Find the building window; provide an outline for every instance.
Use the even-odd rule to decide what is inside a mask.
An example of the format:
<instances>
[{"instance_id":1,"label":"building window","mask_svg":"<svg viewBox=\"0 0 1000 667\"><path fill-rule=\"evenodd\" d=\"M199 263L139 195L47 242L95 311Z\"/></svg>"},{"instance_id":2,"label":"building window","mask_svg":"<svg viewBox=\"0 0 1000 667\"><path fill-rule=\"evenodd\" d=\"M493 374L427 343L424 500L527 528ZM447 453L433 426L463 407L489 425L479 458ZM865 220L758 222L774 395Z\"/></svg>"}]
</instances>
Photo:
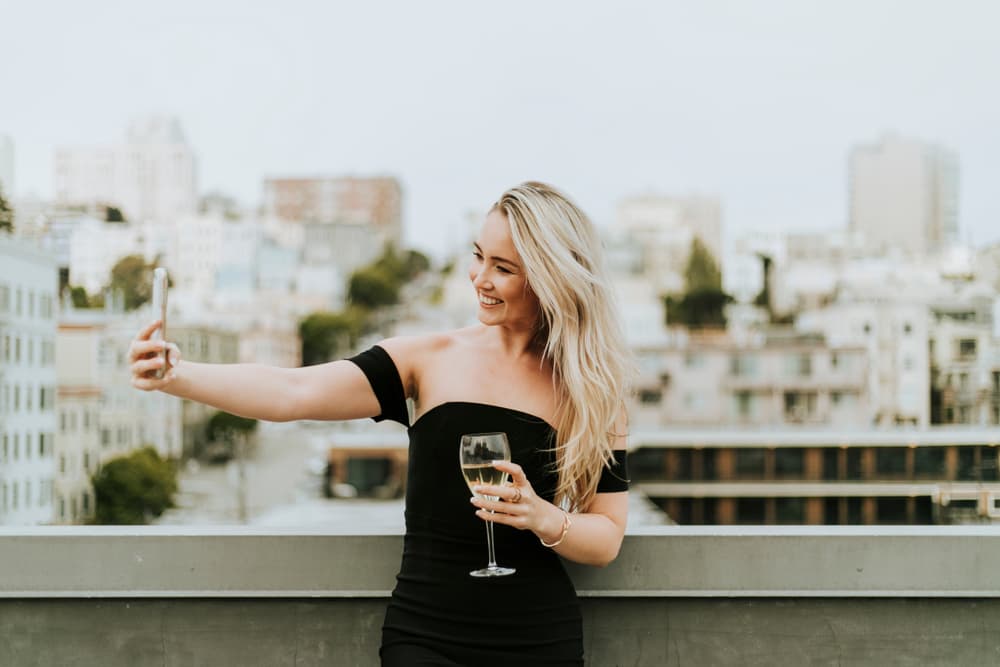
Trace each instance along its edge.
<instances>
[{"instance_id":1,"label":"building window","mask_svg":"<svg viewBox=\"0 0 1000 667\"><path fill-rule=\"evenodd\" d=\"M836 448L824 448L823 453L823 479L826 481L835 481L840 479L840 449Z\"/></svg>"},{"instance_id":2,"label":"building window","mask_svg":"<svg viewBox=\"0 0 1000 667\"><path fill-rule=\"evenodd\" d=\"M766 502L764 498L738 498L736 501L736 521L740 524L754 524L759 525L765 523L766 513Z\"/></svg>"},{"instance_id":3,"label":"building window","mask_svg":"<svg viewBox=\"0 0 1000 667\"><path fill-rule=\"evenodd\" d=\"M915 475L939 478L943 478L945 471L945 449L941 447L922 446L915 449L914 454L914 469Z\"/></svg>"},{"instance_id":4,"label":"building window","mask_svg":"<svg viewBox=\"0 0 1000 667\"><path fill-rule=\"evenodd\" d=\"M640 403L647 405L660 403L662 399L662 393L660 390L652 389L644 389L639 391L639 397Z\"/></svg>"},{"instance_id":5,"label":"building window","mask_svg":"<svg viewBox=\"0 0 1000 667\"><path fill-rule=\"evenodd\" d=\"M790 376L801 377L807 377L811 375L812 369L812 362L811 355L807 354L794 354L785 357L786 374Z\"/></svg>"},{"instance_id":6,"label":"building window","mask_svg":"<svg viewBox=\"0 0 1000 667\"><path fill-rule=\"evenodd\" d=\"M108 447L111 443L111 434L110 429L104 427L101 431L101 443L103 447Z\"/></svg>"},{"instance_id":7,"label":"building window","mask_svg":"<svg viewBox=\"0 0 1000 667\"><path fill-rule=\"evenodd\" d=\"M908 523L907 498L888 497L876 498L876 506L877 522L880 524L904 524Z\"/></svg>"},{"instance_id":8,"label":"building window","mask_svg":"<svg viewBox=\"0 0 1000 667\"><path fill-rule=\"evenodd\" d=\"M688 368L699 368L703 366L703 355L695 352L686 352L684 358L684 365Z\"/></svg>"},{"instance_id":9,"label":"building window","mask_svg":"<svg viewBox=\"0 0 1000 667\"><path fill-rule=\"evenodd\" d=\"M958 356L962 359L970 359L975 358L977 351L977 339L960 339L958 342Z\"/></svg>"},{"instance_id":10,"label":"building window","mask_svg":"<svg viewBox=\"0 0 1000 667\"><path fill-rule=\"evenodd\" d=\"M797 448L782 447L775 449L775 473L776 477L792 477L801 479L804 474L804 448Z\"/></svg>"},{"instance_id":11,"label":"building window","mask_svg":"<svg viewBox=\"0 0 1000 667\"><path fill-rule=\"evenodd\" d=\"M775 499L775 516L777 524L788 524L793 525L805 523L805 498L792 498L780 497Z\"/></svg>"},{"instance_id":12,"label":"building window","mask_svg":"<svg viewBox=\"0 0 1000 667\"><path fill-rule=\"evenodd\" d=\"M736 472L738 476L752 478L764 478L765 474L765 467L766 453L763 448L741 448L736 450Z\"/></svg>"},{"instance_id":13,"label":"building window","mask_svg":"<svg viewBox=\"0 0 1000 667\"><path fill-rule=\"evenodd\" d=\"M734 393L735 412L738 418L748 418L752 417L754 412L753 407L753 394L749 391L738 391Z\"/></svg>"},{"instance_id":14,"label":"building window","mask_svg":"<svg viewBox=\"0 0 1000 667\"><path fill-rule=\"evenodd\" d=\"M730 374L739 377L750 377L754 375L756 371L756 359L754 355L748 354L733 354L730 359Z\"/></svg>"},{"instance_id":15,"label":"building window","mask_svg":"<svg viewBox=\"0 0 1000 667\"><path fill-rule=\"evenodd\" d=\"M784 392L784 412L786 421L795 422L802 422L813 418L816 412L817 398L817 392Z\"/></svg>"},{"instance_id":16,"label":"building window","mask_svg":"<svg viewBox=\"0 0 1000 667\"><path fill-rule=\"evenodd\" d=\"M907 448L903 447L880 447L876 449L876 470L878 474L883 475L897 476L905 474L906 470L906 456Z\"/></svg>"},{"instance_id":17,"label":"building window","mask_svg":"<svg viewBox=\"0 0 1000 667\"><path fill-rule=\"evenodd\" d=\"M912 327L910 323L909 322L905 322L903 326L903 331L904 335L908 335L912 333Z\"/></svg>"}]
</instances>

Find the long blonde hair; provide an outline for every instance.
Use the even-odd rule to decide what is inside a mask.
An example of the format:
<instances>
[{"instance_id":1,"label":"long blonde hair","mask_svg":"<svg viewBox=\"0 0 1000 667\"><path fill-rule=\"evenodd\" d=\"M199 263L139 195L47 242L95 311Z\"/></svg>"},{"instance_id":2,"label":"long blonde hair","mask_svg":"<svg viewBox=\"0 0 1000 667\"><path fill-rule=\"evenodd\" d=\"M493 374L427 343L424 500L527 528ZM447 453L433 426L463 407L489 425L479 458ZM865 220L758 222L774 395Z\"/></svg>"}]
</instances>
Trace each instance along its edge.
<instances>
[{"instance_id":1,"label":"long blonde hair","mask_svg":"<svg viewBox=\"0 0 1000 667\"><path fill-rule=\"evenodd\" d=\"M592 501L604 466L611 462L614 439L621 434L616 426L632 376L632 361L617 317L612 290L603 264L600 240L592 223L580 209L555 188L540 182L526 182L507 190L492 207L506 216L514 245L525 267L527 283L540 302L538 341L544 345L544 357L551 363L557 400L555 453L558 473L556 501L573 510L585 509Z\"/></svg>"}]
</instances>

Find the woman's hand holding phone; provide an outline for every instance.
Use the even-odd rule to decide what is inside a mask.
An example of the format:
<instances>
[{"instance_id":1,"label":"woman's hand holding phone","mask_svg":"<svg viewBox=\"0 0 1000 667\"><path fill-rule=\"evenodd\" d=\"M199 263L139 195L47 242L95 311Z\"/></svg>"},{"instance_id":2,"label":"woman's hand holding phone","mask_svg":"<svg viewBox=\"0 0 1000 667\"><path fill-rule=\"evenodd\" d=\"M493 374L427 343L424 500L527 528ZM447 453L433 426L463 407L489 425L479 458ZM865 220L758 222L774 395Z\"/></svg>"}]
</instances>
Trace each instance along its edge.
<instances>
[{"instance_id":1,"label":"woman's hand holding phone","mask_svg":"<svg viewBox=\"0 0 1000 667\"><path fill-rule=\"evenodd\" d=\"M128 355L130 365L132 386L145 391L162 390L176 377L176 367L180 359L180 350L175 344L153 339L153 334L163 325L159 319L142 328L130 345ZM159 373L163 377L156 377Z\"/></svg>"}]
</instances>

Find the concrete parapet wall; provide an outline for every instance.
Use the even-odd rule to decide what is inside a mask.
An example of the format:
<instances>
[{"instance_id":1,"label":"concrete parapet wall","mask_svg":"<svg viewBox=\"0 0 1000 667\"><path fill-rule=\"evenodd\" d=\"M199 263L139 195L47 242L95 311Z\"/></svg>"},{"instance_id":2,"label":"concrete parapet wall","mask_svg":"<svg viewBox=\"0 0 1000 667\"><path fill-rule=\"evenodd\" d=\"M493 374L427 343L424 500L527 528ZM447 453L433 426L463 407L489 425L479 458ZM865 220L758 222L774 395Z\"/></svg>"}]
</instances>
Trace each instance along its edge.
<instances>
[{"instance_id":1,"label":"concrete parapet wall","mask_svg":"<svg viewBox=\"0 0 1000 667\"><path fill-rule=\"evenodd\" d=\"M1000 532L989 527L868 529L856 528L666 528L626 538L620 558L607 569L570 568L582 597L588 665L1000 664ZM398 564L402 538L397 535L342 535L305 531L77 527L1 531L0 544L0 666L81 665L123 666L376 665L382 615Z\"/></svg>"}]
</instances>

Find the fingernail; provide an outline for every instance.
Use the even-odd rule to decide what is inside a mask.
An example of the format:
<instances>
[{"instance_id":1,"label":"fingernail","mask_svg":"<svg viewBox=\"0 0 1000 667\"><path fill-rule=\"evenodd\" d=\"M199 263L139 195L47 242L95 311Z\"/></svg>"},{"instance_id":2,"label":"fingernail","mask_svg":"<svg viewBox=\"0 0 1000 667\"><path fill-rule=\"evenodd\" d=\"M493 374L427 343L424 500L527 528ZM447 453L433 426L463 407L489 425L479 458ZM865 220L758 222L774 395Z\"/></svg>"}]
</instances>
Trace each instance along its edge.
<instances>
[{"instance_id":1,"label":"fingernail","mask_svg":"<svg viewBox=\"0 0 1000 667\"><path fill-rule=\"evenodd\" d=\"M477 493L481 493L483 489L484 488L480 486L477 486L473 487L473 492Z\"/></svg>"}]
</instances>

